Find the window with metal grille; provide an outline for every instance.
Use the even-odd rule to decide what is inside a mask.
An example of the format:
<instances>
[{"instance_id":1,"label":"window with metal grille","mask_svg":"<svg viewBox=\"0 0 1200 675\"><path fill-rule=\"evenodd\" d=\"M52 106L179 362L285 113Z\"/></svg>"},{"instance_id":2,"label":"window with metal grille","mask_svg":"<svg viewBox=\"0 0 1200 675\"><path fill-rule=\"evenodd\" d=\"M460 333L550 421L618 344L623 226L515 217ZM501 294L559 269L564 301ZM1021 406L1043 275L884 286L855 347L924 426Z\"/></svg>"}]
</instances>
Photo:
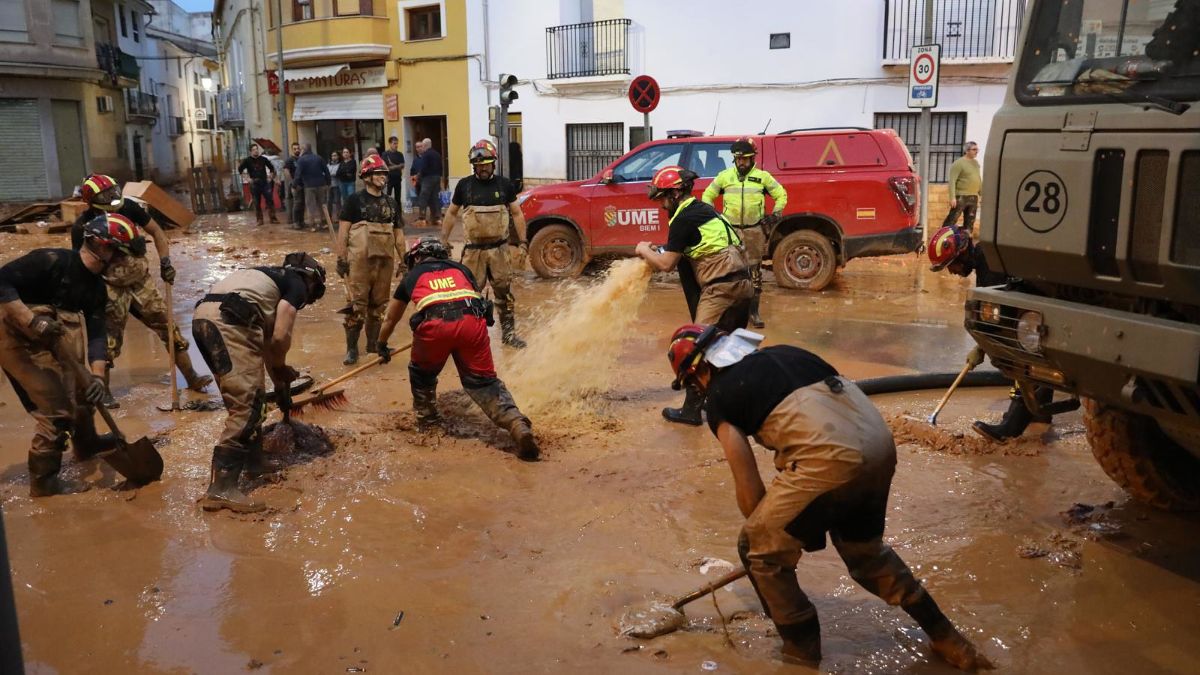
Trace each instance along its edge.
<instances>
[{"instance_id":1,"label":"window with metal grille","mask_svg":"<svg viewBox=\"0 0 1200 675\"><path fill-rule=\"evenodd\" d=\"M624 125L620 123L601 123L599 124L566 124L566 135L567 180L582 180L593 176L606 166L621 156L624 151Z\"/></svg>"},{"instance_id":2,"label":"window with metal grille","mask_svg":"<svg viewBox=\"0 0 1200 675\"><path fill-rule=\"evenodd\" d=\"M967 118L966 112L933 112L932 116L930 166L929 183L946 183L949 170L954 161L962 156ZM914 168L920 165L921 142L919 136L919 113L875 113L874 126L878 129L889 128L895 130L907 147L913 158Z\"/></svg>"}]
</instances>

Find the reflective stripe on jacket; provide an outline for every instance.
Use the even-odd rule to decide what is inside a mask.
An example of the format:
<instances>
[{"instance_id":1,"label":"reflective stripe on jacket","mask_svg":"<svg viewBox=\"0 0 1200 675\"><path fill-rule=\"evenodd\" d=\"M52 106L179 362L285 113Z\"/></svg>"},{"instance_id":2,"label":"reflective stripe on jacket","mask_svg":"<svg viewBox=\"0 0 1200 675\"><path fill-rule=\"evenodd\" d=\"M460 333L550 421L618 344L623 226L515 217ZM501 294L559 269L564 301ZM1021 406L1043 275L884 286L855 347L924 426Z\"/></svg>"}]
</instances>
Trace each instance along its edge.
<instances>
[{"instance_id":1,"label":"reflective stripe on jacket","mask_svg":"<svg viewBox=\"0 0 1200 675\"><path fill-rule=\"evenodd\" d=\"M723 195L723 215L733 224L739 226L748 226L757 224L765 214L765 195L769 193L774 201L774 211L778 213L783 211L787 202L787 192L779 182L769 173L756 167L752 168L745 176L740 176L736 167L730 167L720 172L705 190L702 196L704 202L713 205L718 195Z\"/></svg>"},{"instance_id":2,"label":"reflective stripe on jacket","mask_svg":"<svg viewBox=\"0 0 1200 675\"><path fill-rule=\"evenodd\" d=\"M701 241L684 252L686 256L692 259L696 259L717 253L731 245L741 245L741 240L737 233L732 230L724 219L718 215L700 226ZM690 204L695 200L694 196L689 198L682 202L671 217L668 225Z\"/></svg>"}]
</instances>

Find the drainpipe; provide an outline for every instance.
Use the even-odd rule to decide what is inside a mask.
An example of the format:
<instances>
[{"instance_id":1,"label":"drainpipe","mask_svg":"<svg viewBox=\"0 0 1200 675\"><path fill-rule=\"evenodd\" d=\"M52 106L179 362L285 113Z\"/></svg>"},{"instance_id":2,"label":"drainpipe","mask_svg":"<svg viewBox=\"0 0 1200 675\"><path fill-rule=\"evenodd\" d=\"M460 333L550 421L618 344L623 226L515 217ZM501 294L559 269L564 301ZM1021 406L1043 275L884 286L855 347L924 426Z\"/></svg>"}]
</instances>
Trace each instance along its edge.
<instances>
[{"instance_id":1,"label":"drainpipe","mask_svg":"<svg viewBox=\"0 0 1200 675\"><path fill-rule=\"evenodd\" d=\"M281 132L282 140L281 153L287 158L289 150L289 132L287 124L286 105L286 85L283 55L283 42L282 38L283 22L283 17L280 0L275 0L275 10L277 21L277 63L279 98L279 114L281 125Z\"/></svg>"}]
</instances>

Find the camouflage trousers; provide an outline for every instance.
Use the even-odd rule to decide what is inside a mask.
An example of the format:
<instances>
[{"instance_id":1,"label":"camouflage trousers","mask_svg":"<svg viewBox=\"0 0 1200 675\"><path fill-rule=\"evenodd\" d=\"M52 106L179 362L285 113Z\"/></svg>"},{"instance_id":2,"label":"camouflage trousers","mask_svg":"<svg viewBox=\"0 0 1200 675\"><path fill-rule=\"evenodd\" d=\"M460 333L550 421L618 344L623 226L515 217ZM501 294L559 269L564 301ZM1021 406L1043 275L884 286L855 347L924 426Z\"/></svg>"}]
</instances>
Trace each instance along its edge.
<instances>
[{"instance_id":1,"label":"camouflage trousers","mask_svg":"<svg viewBox=\"0 0 1200 675\"><path fill-rule=\"evenodd\" d=\"M110 366L122 352L125 326L130 315L137 319L156 334L163 343L167 345L168 309L156 285L148 272L129 280L122 279L119 285L109 281L107 286L108 302L106 310L107 358ZM174 334L175 352L186 352L190 346L176 324Z\"/></svg>"},{"instance_id":2,"label":"camouflage trousers","mask_svg":"<svg viewBox=\"0 0 1200 675\"><path fill-rule=\"evenodd\" d=\"M483 249L465 248L462 254L461 263L471 271L481 292L487 284L492 287L495 297L494 301L498 313L503 317L511 317L515 309L515 300L511 290L511 282L513 271L507 244L496 247Z\"/></svg>"}]
</instances>

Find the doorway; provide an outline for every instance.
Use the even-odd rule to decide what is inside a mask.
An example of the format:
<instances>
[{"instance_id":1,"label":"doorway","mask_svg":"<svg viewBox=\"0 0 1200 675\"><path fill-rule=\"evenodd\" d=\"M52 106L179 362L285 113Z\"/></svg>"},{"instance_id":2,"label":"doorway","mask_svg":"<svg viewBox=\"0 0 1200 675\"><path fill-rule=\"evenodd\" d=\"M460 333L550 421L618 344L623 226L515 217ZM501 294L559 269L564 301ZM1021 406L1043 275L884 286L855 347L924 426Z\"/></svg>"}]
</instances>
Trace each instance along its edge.
<instances>
[{"instance_id":1,"label":"doorway","mask_svg":"<svg viewBox=\"0 0 1200 675\"><path fill-rule=\"evenodd\" d=\"M73 100L51 100L52 117L57 149L59 179L63 195L71 195L74 189L87 174L83 145L84 133L81 125L79 103Z\"/></svg>"},{"instance_id":2,"label":"doorway","mask_svg":"<svg viewBox=\"0 0 1200 675\"><path fill-rule=\"evenodd\" d=\"M443 160L443 178L447 177L449 173L449 148L447 130L447 116L414 116L405 118L405 133L409 150L416 142L426 138L430 139L432 148L440 154Z\"/></svg>"},{"instance_id":3,"label":"doorway","mask_svg":"<svg viewBox=\"0 0 1200 675\"><path fill-rule=\"evenodd\" d=\"M142 135L139 133L134 133L132 137L132 158L135 180L140 181L144 180L144 167Z\"/></svg>"},{"instance_id":4,"label":"doorway","mask_svg":"<svg viewBox=\"0 0 1200 675\"><path fill-rule=\"evenodd\" d=\"M383 147L383 120L361 120L340 119L336 120L316 120L316 135L315 152L323 158L328 158L333 151L340 151L344 148L350 148L356 161L360 161L369 149Z\"/></svg>"}]
</instances>

